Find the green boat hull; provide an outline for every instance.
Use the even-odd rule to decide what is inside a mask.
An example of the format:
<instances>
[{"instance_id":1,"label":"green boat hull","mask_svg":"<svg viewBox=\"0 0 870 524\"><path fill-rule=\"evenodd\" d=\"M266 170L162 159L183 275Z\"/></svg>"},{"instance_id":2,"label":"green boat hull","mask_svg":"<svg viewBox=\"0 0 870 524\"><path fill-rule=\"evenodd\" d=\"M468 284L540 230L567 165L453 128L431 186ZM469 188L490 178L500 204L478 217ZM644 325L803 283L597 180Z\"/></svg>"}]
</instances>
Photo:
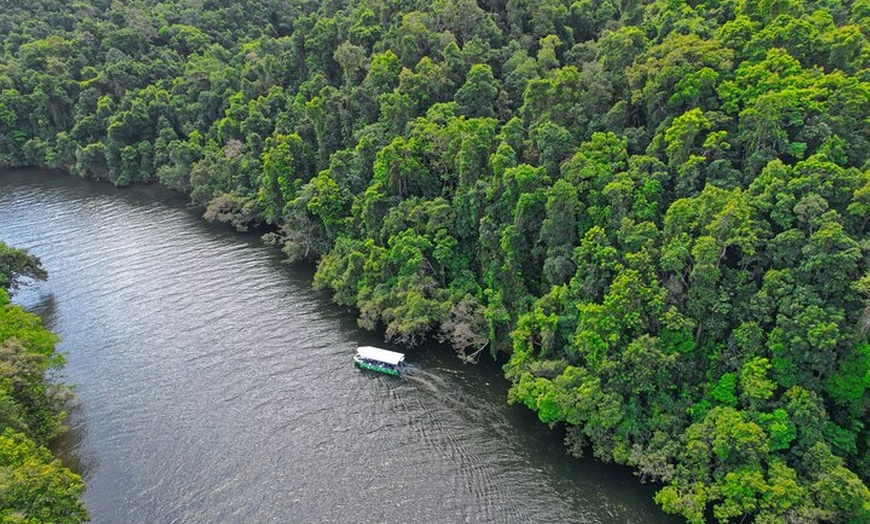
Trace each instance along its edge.
<instances>
[{"instance_id":1,"label":"green boat hull","mask_svg":"<svg viewBox=\"0 0 870 524\"><path fill-rule=\"evenodd\" d=\"M356 361L356 364L361 368L379 372L396 376L400 373L395 369L384 367L369 363L365 362Z\"/></svg>"}]
</instances>

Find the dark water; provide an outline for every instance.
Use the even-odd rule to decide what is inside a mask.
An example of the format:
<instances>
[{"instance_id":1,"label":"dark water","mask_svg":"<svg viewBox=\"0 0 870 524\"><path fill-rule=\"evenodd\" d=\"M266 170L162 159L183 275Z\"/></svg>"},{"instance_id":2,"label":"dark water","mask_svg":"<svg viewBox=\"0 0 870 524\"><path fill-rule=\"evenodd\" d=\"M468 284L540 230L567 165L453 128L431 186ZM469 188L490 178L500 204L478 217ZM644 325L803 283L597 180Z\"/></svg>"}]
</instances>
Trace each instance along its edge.
<instances>
[{"instance_id":1,"label":"dark water","mask_svg":"<svg viewBox=\"0 0 870 524\"><path fill-rule=\"evenodd\" d=\"M71 463L83 474L88 486L85 499L96 523L119 523L416 522L427 523L506 522L638 523L671 522L651 502L652 491L623 470L566 457L558 435L543 427L523 408L505 406L506 385L493 364L469 368L436 347L407 352L413 371L403 379L357 370L350 361L357 344L380 344L376 336L357 329L353 313L331 305L327 297L310 290L311 271L285 266L273 249L262 246L258 240L206 224L176 196L151 188L118 189L72 177L36 171L0 172L0 240L40 256L51 278L19 293L15 300L45 316L50 327L62 336L61 348L68 356L65 381L75 384L79 403L72 415L72 432L64 444Z\"/></svg>"}]
</instances>

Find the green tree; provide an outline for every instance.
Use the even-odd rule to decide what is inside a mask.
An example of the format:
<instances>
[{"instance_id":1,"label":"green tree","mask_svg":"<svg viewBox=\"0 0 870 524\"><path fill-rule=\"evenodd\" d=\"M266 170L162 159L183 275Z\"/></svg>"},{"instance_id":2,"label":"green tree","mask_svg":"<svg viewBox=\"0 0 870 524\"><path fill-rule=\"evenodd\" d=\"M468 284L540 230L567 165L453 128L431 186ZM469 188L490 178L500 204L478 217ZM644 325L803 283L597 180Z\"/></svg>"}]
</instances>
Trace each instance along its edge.
<instances>
[{"instance_id":1,"label":"green tree","mask_svg":"<svg viewBox=\"0 0 870 524\"><path fill-rule=\"evenodd\" d=\"M461 112L470 117L491 117L495 116L494 106L500 90L499 83L495 80L491 67L485 64L474 64L467 74L465 84L456 92L455 100L460 106Z\"/></svg>"},{"instance_id":2,"label":"green tree","mask_svg":"<svg viewBox=\"0 0 870 524\"><path fill-rule=\"evenodd\" d=\"M89 521L89 514L80 499L85 487L79 476L73 473L52 456L47 449L37 446L24 435L7 428L0 436L0 511L5 521L32 524L42 523L75 524Z\"/></svg>"},{"instance_id":3,"label":"green tree","mask_svg":"<svg viewBox=\"0 0 870 524\"><path fill-rule=\"evenodd\" d=\"M266 220L275 222L282 216L285 206L294 199L300 185L305 176L305 164L306 153L302 139L296 134L290 135L276 135L267 139L262 156L263 173L259 186L258 198L263 206Z\"/></svg>"},{"instance_id":4,"label":"green tree","mask_svg":"<svg viewBox=\"0 0 870 524\"><path fill-rule=\"evenodd\" d=\"M0 241L0 288L5 289L7 291L13 291L21 285L23 279L30 279L45 280L47 277L47 273L43 268L40 259L25 250L13 248Z\"/></svg>"}]
</instances>

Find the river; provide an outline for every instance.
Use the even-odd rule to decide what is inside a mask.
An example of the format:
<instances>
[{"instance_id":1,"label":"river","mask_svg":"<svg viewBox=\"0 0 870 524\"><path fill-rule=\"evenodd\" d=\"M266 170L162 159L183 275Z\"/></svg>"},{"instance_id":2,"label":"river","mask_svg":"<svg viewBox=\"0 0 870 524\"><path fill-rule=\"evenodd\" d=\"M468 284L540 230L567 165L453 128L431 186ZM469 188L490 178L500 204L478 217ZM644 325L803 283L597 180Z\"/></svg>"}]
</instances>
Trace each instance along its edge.
<instances>
[{"instance_id":1,"label":"river","mask_svg":"<svg viewBox=\"0 0 870 524\"><path fill-rule=\"evenodd\" d=\"M85 500L95 523L460 523L464 522L621 523L673 522L651 502L653 492L624 469L567 457L558 434L539 423L525 408L505 405L507 385L495 363L465 366L441 347L406 350L411 369L403 379L359 370L350 361L357 344L383 345L377 335L358 329L353 312L331 304L328 296L311 290L312 270L283 264L279 253L258 240L206 222L177 195L154 187L117 189L105 184L37 170L0 171L0 240L40 256L50 278L21 290L14 300L45 317L48 327L61 336L60 349L69 359L62 379L76 387L77 403L70 416L71 431L61 446L68 461L87 481Z\"/></svg>"}]
</instances>

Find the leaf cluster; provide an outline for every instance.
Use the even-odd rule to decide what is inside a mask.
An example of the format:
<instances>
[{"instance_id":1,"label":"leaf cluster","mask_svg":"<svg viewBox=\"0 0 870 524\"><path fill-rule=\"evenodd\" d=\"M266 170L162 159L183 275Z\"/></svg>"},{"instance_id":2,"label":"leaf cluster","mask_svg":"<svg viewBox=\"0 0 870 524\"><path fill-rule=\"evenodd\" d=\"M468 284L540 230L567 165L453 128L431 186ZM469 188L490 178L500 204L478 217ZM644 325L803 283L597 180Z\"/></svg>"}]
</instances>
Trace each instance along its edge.
<instances>
[{"instance_id":1,"label":"leaf cluster","mask_svg":"<svg viewBox=\"0 0 870 524\"><path fill-rule=\"evenodd\" d=\"M53 439L65 431L63 407L70 393L68 389L52 379L51 374L63 365L63 357L55 352L56 336L44 328L39 318L10 303L8 293L0 288L0 518L5 522L33 524L48 523L64 523L71 524L89 521L89 515L80 498L85 488L81 478L52 456L47 447Z\"/></svg>"},{"instance_id":2,"label":"leaf cluster","mask_svg":"<svg viewBox=\"0 0 870 524\"><path fill-rule=\"evenodd\" d=\"M868 218L870 214L870 99L867 2L642 1L578 0L386 2L380 0L191 2L142 0L123 2L12 2L0 16L0 165L43 165L121 185L155 181L188 194L209 216L242 229L265 224L290 258L317 261L316 286L332 290L335 301L358 309L360 324L408 346L438 336L466 356L488 351L506 359L511 401L527 405L547 424L565 424L569 451L632 466L641 476L664 484L656 499L663 508L693 521L858 522L870 519L868 401L870 307Z\"/></svg>"}]
</instances>

